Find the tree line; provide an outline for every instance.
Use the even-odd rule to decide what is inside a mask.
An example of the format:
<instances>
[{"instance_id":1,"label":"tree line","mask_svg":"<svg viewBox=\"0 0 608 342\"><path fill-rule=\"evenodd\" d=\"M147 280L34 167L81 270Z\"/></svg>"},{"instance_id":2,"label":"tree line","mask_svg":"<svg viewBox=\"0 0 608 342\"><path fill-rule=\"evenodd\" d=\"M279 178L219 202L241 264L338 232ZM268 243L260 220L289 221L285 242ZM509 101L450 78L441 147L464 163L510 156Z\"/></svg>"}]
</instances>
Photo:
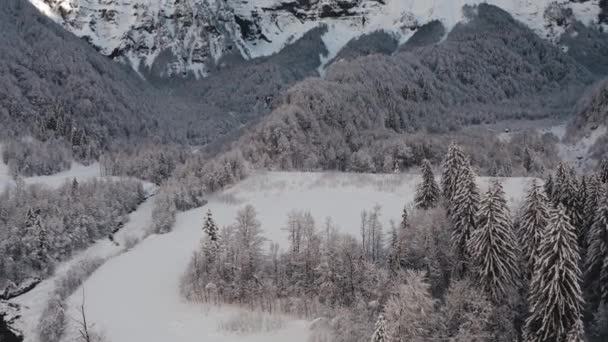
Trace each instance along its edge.
<instances>
[{"instance_id":1,"label":"tree line","mask_svg":"<svg viewBox=\"0 0 608 342\"><path fill-rule=\"evenodd\" d=\"M128 220L127 214L135 210L145 197L141 182L130 180L94 180L80 183L74 179L66 182L56 190L39 185L26 185L20 179L14 188L5 190L0 196L0 289L10 290L30 278L43 278L51 274L56 263L67 259L75 252L88 246L97 240L111 235Z\"/></svg>"},{"instance_id":2,"label":"tree line","mask_svg":"<svg viewBox=\"0 0 608 342\"><path fill-rule=\"evenodd\" d=\"M182 293L190 300L217 303L235 303L257 310L286 313L308 318L326 317L320 321L316 320L312 341L442 341L509 341L546 342L603 341L608 335L608 289L605 285L608 272L608 159L604 159L597 174L580 176L568 165L562 162L546 181L532 180L522 205L516 213L511 213L502 184L495 179L483 194L479 189L475 169L460 146L452 143L442 165L441 182L437 182L430 161L422 162L422 179L416 190L415 201L404 209L400 223L385 227L380 223L381 207L362 212L359 238L339 232L329 218L319 225L308 212L289 212L285 228L289 243L285 251L273 242L267 251L263 230L253 207L248 206L239 211L234 224L221 228L216 225L209 211L204 223L201 249L195 253L182 282Z\"/></svg>"}]
</instances>

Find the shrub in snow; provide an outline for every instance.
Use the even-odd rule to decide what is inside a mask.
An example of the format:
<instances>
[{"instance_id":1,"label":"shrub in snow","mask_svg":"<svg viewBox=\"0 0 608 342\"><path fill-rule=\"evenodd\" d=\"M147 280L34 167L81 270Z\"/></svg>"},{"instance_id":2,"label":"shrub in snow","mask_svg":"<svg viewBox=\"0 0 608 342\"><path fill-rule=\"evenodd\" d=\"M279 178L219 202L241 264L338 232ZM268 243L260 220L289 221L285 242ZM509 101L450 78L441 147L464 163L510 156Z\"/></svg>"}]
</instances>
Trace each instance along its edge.
<instances>
[{"instance_id":1,"label":"shrub in snow","mask_svg":"<svg viewBox=\"0 0 608 342\"><path fill-rule=\"evenodd\" d=\"M103 264L105 260L101 258L87 258L74 265L62 276L56 279L55 284L55 293L62 299L66 299L95 271Z\"/></svg>"},{"instance_id":2,"label":"shrub in snow","mask_svg":"<svg viewBox=\"0 0 608 342\"><path fill-rule=\"evenodd\" d=\"M65 312L65 306L64 299L58 294L51 296L44 309L37 327L37 334L40 341L53 342L60 342L63 336L67 322L67 318Z\"/></svg>"},{"instance_id":3,"label":"shrub in snow","mask_svg":"<svg viewBox=\"0 0 608 342\"><path fill-rule=\"evenodd\" d=\"M258 311L247 311L241 310L238 312L233 314L219 323L219 330L231 333L242 334L251 334L276 331L284 327L285 325L285 320L282 316Z\"/></svg>"}]
</instances>

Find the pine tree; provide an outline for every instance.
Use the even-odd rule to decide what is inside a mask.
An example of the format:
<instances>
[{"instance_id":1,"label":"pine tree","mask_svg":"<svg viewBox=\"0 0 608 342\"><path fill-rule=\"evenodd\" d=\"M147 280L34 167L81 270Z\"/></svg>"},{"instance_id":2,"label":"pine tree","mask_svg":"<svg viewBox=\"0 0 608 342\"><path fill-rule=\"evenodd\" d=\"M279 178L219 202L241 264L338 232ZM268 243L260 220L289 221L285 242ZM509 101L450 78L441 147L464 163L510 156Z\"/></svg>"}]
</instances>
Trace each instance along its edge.
<instances>
[{"instance_id":1,"label":"pine tree","mask_svg":"<svg viewBox=\"0 0 608 342\"><path fill-rule=\"evenodd\" d=\"M219 229L213 219L213 216L211 210L208 210L203 228L203 230L206 235L203 246L203 252L205 259L205 263L204 265L208 273L214 268L214 264L218 257L219 250L220 248Z\"/></svg>"},{"instance_id":2,"label":"pine tree","mask_svg":"<svg viewBox=\"0 0 608 342\"><path fill-rule=\"evenodd\" d=\"M586 229L588 235L595 219L596 213L600 204L602 200L603 191L603 187L601 182L598 176L594 175L589 178L587 184L587 195L586 200L584 204L585 205L583 219L584 225L584 229Z\"/></svg>"},{"instance_id":3,"label":"pine tree","mask_svg":"<svg viewBox=\"0 0 608 342\"><path fill-rule=\"evenodd\" d=\"M518 253L513 226L505 198L505 194L502 185L496 181L488 190L483 200L479 211L478 228L473 231L468 246L471 257L482 286L494 301L500 303L510 291L516 287L519 278Z\"/></svg>"},{"instance_id":4,"label":"pine tree","mask_svg":"<svg viewBox=\"0 0 608 342\"><path fill-rule=\"evenodd\" d=\"M450 216L453 225L452 242L458 260L457 273L464 275L467 271L467 263L469 262L468 243L472 233L477 229L477 218L480 202L480 194L476 183L475 176L471 166L467 165L461 172L454 197L453 207Z\"/></svg>"},{"instance_id":5,"label":"pine tree","mask_svg":"<svg viewBox=\"0 0 608 342\"><path fill-rule=\"evenodd\" d=\"M409 224L409 220L407 208L405 206L402 212L402 219L400 225L400 229L402 234L405 230L406 230Z\"/></svg>"},{"instance_id":6,"label":"pine tree","mask_svg":"<svg viewBox=\"0 0 608 342\"><path fill-rule=\"evenodd\" d=\"M417 209L427 210L436 207L440 198L441 193L438 185L435 179L430 162L425 159L422 163L422 176L423 180L421 184L418 184L417 189L416 187L415 204Z\"/></svg>"},{"instance_id":7,"label":"pine tree","mask_svg":"<svg viewBox=\"0 0 608 342\"><path fill-rule=\"evenodd\" d=\"M576 227L579 246L579 251L582 262L583 260L584 262L587 249L587 241L588 229L586 225L586 217L585 213L587 204L586 204L589 199L589 192L587 178L586 176L582 176L578 187L578 191L575 199L573 211L576 212L572 216L572 224Z\"/></svg>"},{"instance_id":8,"label":"pine tree","mask_svg":"<svg viewBox=\"0 0 608 342\"><path fill-rule=\"evenodd\" d=\"M602 183L607 184L608 182L608 155L605 155L600 162L598 173L599 178Z\"/></svg>"},{"instance_id":9,"label":"pine tree","mask_svg":"<svg viewBox=\"0 0 608 342\"><path fill-rule=\"evenodd\" d=\"M519 234L526 271L526 275L530 278L533 272L538 254L542 238L549 221L549 217L548 200L541 187L536 180L533 180L522 209L522 215L519 221L520 234Z\"/></svg>"},{"instance_id":10,"label":"pine tree","mask_svg":"<svg viewBox=\"0 0 608 342\"><path fill-rule=\"evenodd\" d=\"M203 232L207 235L208 239L213 246L218 247L219 245L219 229L213 219L213 216L211 210L208 210L203 228Z\"/></svg>"},{"instance_id":11,"label":"pine tree","mask_svg":"<svg viewBox=\"0 0 608 342\"><path fill-rule=\"evenodd\" d=\"M523 166L526 171L526 172L530 173L532 171L533 157L532 153L528 147L526 146L524 150L522 161Z\"/></svg>"},{"instance_id":12,"label":"pine tree","mask_svg":"<svg viewBox=\"0 0 608 342\"><path fill-rule=\"evenodd\" d=\"M586 268L587 280L590 285L590 289L594 300L602 299L608 303L608 192L608 185L603 185L603 194L589 233L588 238L589 249L586 258Z\"/></svg>"},{"instance_id":13,"label":"pine tree","mask_svg":"<svg viewBox=\"0 0 608 342\"><path fill-rule=\"evenodd\" d=\"M547 200L553 201L554 183L553 176L550 174L549 174L544 184L544 189L546 196L549 199Z\"/></svg>"},{"instance_id":14,"label":"pine tree","mask_svg":"<svg viewBox=\"0 0 608 342\"><path fill-rule=\"evenodd\" d=\"M387 333L386 326L386 321L383 315L381 314L380 314L376 323L374 332L370 341L373 342L388 342L389 340Z\"/></svg>"},{"instance_id":15,"label":"pine tree","mask_svg":"<svg viewBox=\"0 0 608 342\"><path fill-rule=\"evenodd\" d=\"M580 329L581 312L583 302L580 284L579 253L576 233L563 206L559 205L556 209L552 210L550 214L551 218L544 237L539 248L539 256L536 262L535 270L530 287L529 299L530 313L525 325L526 342L544 342L565 341L573 336L573 331Z\"/></svg>"},{"instance_id":16,"label":"pine tree","mask_svg":"<svg viewBox=\"0 0 608 342\"><path fill-rule=\"evenodd\" d=\"M400 269L401 259L401 250L400 246L399 235L395 226L394 227L394 222L391 222L392 226L389 244L389 269L395 273Z\"/></svg>"},{"instance_id":17,"label":"pine tree","mask_svg":"<svg viewBox=\"0 0 608 342\"><path fill-rule=\"evenodd\" d=\"M444 199L445 199L449 208L450 204L451 204L456 192L456 188L462 173L463 168L467 166L467 161L465 155L460 146L453 142L449 146L447 155L443 163L443 172L441 181L441 185Z\"/></svg>"},{"instance_id":18,"label":"pine tree","mask_svg":"<svg viewBox=\"0 0 608 342\"><path fill-rule=\"evenodd\" d=\"M581 202L580 186L574 168L567 164L562 162L558 166L554 183L553 200L554 205L563 205L570 220L570 223L575 227L577 235L577 240L580 242L585 237L584 229L583 216ZM579 253L585 251L579 250Z\"/></svg>"}]
</instances>

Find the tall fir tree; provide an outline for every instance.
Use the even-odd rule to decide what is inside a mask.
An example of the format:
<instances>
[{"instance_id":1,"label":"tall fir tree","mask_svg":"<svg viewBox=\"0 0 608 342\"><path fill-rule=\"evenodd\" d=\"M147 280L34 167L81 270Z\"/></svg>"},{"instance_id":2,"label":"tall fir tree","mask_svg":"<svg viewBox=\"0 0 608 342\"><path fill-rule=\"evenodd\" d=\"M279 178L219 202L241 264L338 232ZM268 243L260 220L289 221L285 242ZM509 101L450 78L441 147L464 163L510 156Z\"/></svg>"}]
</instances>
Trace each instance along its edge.
<instances>
[{"instance_id":1,"label":"tall fir tree","mask_svg":"<svg viewBox=\"0 0 608 342\"><path fill-rule=\"evenodd\" d=\"M599 166L598 175L598 176L601 182L605 184L608 183L608 154L601 159Z\"/></svg>"},{"instance_id":2,"label":"tall fir tree","mask_svg":"<svg viewBox=\"0 0 608 342\"><path fill-rule=\"evenodd\" d=\"M526 321L524 330L525 342L546 342L567 341L580 333L581 326L583 298L580 284L581 272L579 266L579 256L576 232L562 204L555 209L551 210L549 223L539 249L539 254L530 286L529 299L530 315Z\"/></svg>"},{"instance_id":3,"label":"tall fir tree","mask_svg":"<svg viewBox=\"0 0 608 342\"><path fill-rule=\"evenodd\" d=\"M522 209L522 213L519 222L519 237L524 261L525 273L528 279L532 276L536 261L538 257L539 249L544 233L549 221L549 205L548 200L543 190L536 180L533 180L526 196L526 199Z\"/></svg>"},{"instance_id":4,"label":"tall fir tree","mask_svg":"<svg viewBox=\"0 0 608 342\"><path fill-rule=\"evenodd\" d=\"M433 174L431 163L427 159L423 159L421 170L422 172L422 183L418 184L416 188L415 201L415 205L417 209L427 210L436 207L439 201L441 194L441 192Z\"/></svg>"},{"instance_id":5,"label":"tall fir tree","mask_svg":"<svg viewBox=\"0 0 608 342\"><path fill-rule=\"evenodd\" d=\"M219 243L219 229L214 220L213 217L211 210L208 210L206 216L206 217L203 228L204 233L206 234L210 243L216 247L218 247Z\"/></svg>"},{"instance_id":6,"label":"tall fir tree","mask_svg":"<svg viewBox=\"0 0 608 342\"><path fill-rule=\"evenodd\" d=\"M404 233L407 228L409 225L409 217L407 209L407 207L404 207L401 218L402 218L400 224L400 233Z\"/></svg>"},{"instance_id":7,"label":"tall fir tree","mask_svg":"<svg viewBox=\"0 0 608 342\"><path fill-rule=\"evenodd\" d=\"M389 245L388 264L389 268L393 273L397 273L400 269L401 259L401 251L399 238L399 234L396 228L393 223L391 230Z\"/></svg>"},{"instance_id":8,"label":"tall fir tree","mask_svg":"<svg viewBox=\"0 0 608 342\"><path fill-rule=\"evenodd\" d=\"M468 163L461 171L458 184L456 185L453 206L450 216L451 221L453 225L452 238L452 243L457 259L456 273L462 277L468 270L469 256L468 243L473 232L477 227L477 216L480 204L480 194L476 182L476 175Z\"/></svg>"},{"instance_id":9,"label":"tall fir tree","mask_svg":"<svg viewBox=\"0 0 608 342\"><path fill-rule=\"evenodd\" d=\"M387 342L389 341L389 337L387 333L386 321L383 315L381 314L380 314L375 325L374 333L373 334L371 338L370 342Z\"/></svg>"},{"instance_id":10,"label":"tall fir tree","mask_svg":"<svg viewBox=\"0 0 608 342\"><path fill-rule=\"evenodd\" d=\"M473 231L468 246L475 272L479 278L482 286L492 300L497 303L502 303L506 296L514 290L519 283L520 271L518 257L518 250L513 225L505 198L505 194L501 183L495 182L487 191L480 206L477 229Z\"/></svg>"},{"instance_id":11,"label":"tall fir tree","mask_svg":"<svg viewBox=\"0 0 608 342\"><path fill-rule=\"evenodd\" d=\"M467 164L467 159L462 149L454 141L449 146L447 154L443 163L443 172L441 182L442 193L448 207L448 211L450 210L450 206L456 193L457 184L459 183L459 178L461 177L463 168L465 168Z\"/></svg>"},{"instance_id":12,"label":"tall fir tree","mask_svg":"<svg viewBox=\"0 0 608 342\"><path fill-rule=\"evenodd\" d=\"M553 175L551 174L549 174L546 179L544 185L544 191L548 200L552 201L553 200L554 182Z\"/></svg>"},{"instance_id":13,"label":"tall fir tree","mask_svg":"<svg viewBox=\"0 0 608 342\"><path fill-rule=\"evenodd\" d=\"M571 215L573 219L572 223L575 227L577 231L577 235L579 246L579 250L581 261L584 261L588 246L587 245L587 237L589 229L586 224L586 217L585 213L589 197L588 178L583 175L578 183L578 190L574 204L574 208L572 210L576 213Z\"/></svg>"},{"instance_id":14,"label":"tall fir tree","mask_svg":"<svg viewBox=\"0 0 608 342\"><path fill-rule=\"evenodd\" d=\"M586 200L584 204L584 219L583 217L584 226L588 233L591 231L591 227L595 219L596 213L601 203L603 194L603 184L597 175L592 175L594 176L589 177L587 183L587 195Z\"/></svg>"},{"instance_id":15,"label":"tall fir tree","mask_svg":"<svg viewBox=\"0 0 608 342\"><path fill-rule=\"evenodd\" d=\"M593 302L598 302L602 300L608 304L608 184L603 186L603 194L595 215L588 237L588 241L589 247L586 260L586 267L587 283L589 284L591 295Z\"/></svg>"},{"instance_id":16,"label":"tall fir tree","mask_svg":"<svg viewBox=\"0 0 608 342\"><path fill-rule=\"evenodd\" d=\"M205 224L204 222L203 230L206 236L204 240L203 249L203 254L206 261L204 265L208 273L214 268L214 264L217 259L219 253L220 247L220 242L219 229L213 219L213 216L211 210L208 210L206 215Z\"/></svg>"},{"instance_id":17,"label":"tall fir tree","mask_svg":"<svg viewBox=\"0 0 608 342\"><path fill-rule=\"evenodd\" d=\"M580 188L575 169L569 164L563 162L558 165L554 182L553 202L556 206L560 204L564 206L566 213L570 219L570 223L575 227L577 235L577 241L581 241L584 237L583 217L580 194Z\"/></svg>"}]
</instances>

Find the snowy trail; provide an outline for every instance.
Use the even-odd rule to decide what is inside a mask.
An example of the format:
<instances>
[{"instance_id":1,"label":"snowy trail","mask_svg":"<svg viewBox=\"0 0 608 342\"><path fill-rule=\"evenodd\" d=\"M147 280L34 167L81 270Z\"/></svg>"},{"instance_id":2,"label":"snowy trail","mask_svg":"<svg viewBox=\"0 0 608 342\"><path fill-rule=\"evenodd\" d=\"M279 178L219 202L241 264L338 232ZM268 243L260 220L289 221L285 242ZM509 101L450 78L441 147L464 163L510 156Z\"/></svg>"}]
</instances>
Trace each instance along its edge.
<instances>
[{"instance_id":1,"label":"snowy trail","mask_svg":"<svg viewBox=\"0 0 608 342\"><path fill-rule=\"evenodd\" d=\"M218 331L218 324L240 309L234 308L210 308L184 301L179 294L179 282L193 253L199 246L202 222L207 209L211 209L218 224L222 226L233 223L237 211L247 204L254 205L267 239L283 243L286 237L283 229L289 210L309 210L320 227L328 215L344 231L357 234L359 230L360 211L382 205L382 223L387 224L390 219L398 220L404 205L412 201L419 176L406 174L390 175L370 175L335 173L296 173L273 172L255 174L233 187L211 198L207 206L179 214L173 231L167 234L150 236L133 249L110 260L98 269L84 284L87 318L113 342L199 342L231 342L235 341L262 342L305 342L309 334L307 322L289 319L286 327L273 333L263 333L245 336L228 334ZM509 178L503 180L510 205L516 205L530 180L525 178ZM78 289L68 300L70 317L78 317L77 309L82 301L82 289ZM73 323L66 336L67 342L75 333ZM480 185L484 190L491 179L481 178Z\"/></svg>"},{"instance_id":2,"label":"snowy trail","mask_svg":"<svg viewBox=\"0 0 608 342\"><path fill-rule=\"evenodd\" d=\"M53 276L44 280L28 293L13 299L10 301L20 305L22 318L15 327L20 331L24 332L25 338L24 342L33 342L37 341L36 328L41 315L50 295L54 292L56 279L63 275L74 265L83 260L96 257L106 259L112 258L124 251L126 241L132 239L141 239L145 237L152 221L151 217L154 199L154 197L150 197L143 203L139 206L137 210L129 215L129 222L114 235L114 239L118 246L107 239L100 240L85 250L78 253L71 259L58 265Z\"/></svg>"}]
</instances>

